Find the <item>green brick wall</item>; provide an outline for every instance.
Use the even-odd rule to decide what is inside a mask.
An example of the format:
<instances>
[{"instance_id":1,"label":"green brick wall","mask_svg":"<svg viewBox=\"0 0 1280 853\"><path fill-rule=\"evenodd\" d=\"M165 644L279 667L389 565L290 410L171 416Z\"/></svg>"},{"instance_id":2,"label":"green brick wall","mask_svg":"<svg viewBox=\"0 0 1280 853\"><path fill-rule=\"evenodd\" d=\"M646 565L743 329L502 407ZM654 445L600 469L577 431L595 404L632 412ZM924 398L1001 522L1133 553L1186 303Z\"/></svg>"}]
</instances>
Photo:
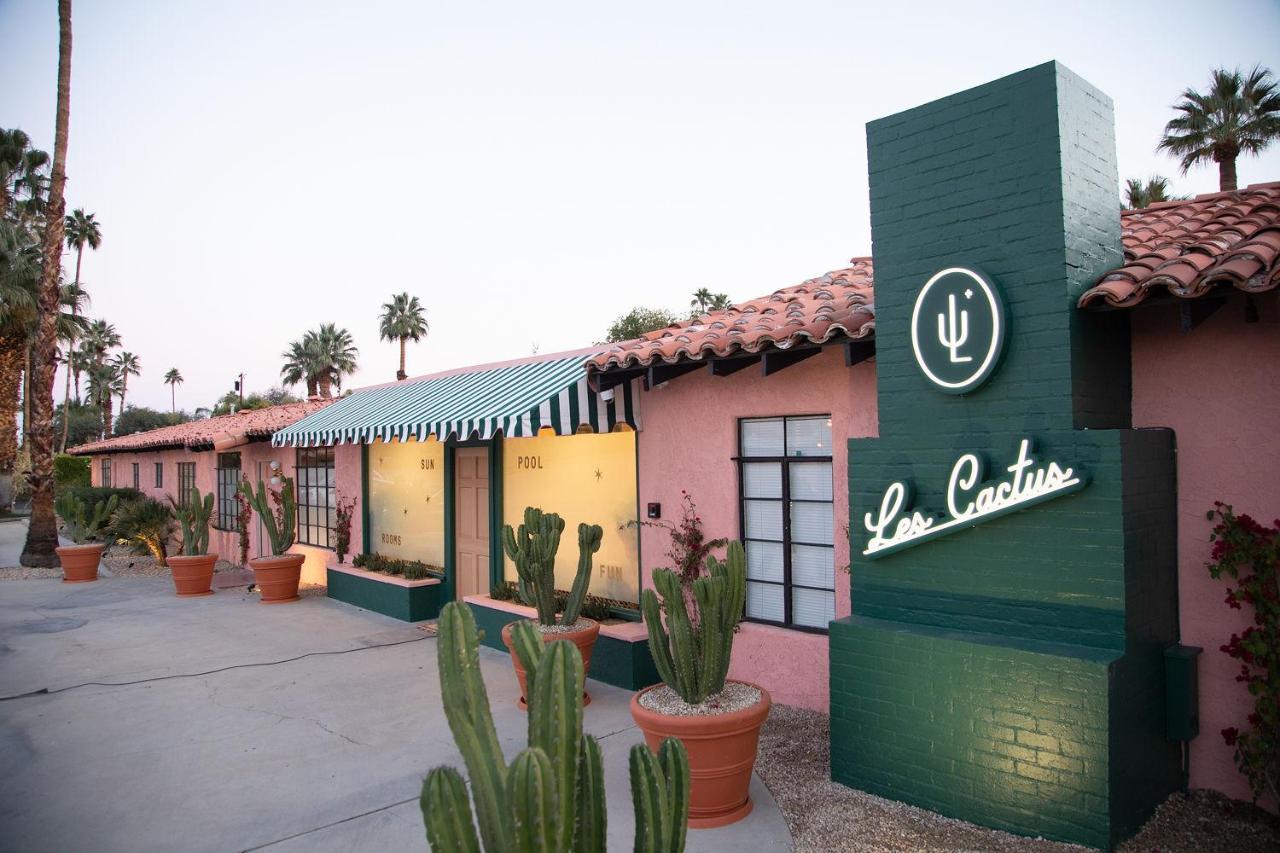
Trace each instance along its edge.
<instances>
[{"instance_id":1,"label":"green brick wall","mask_svg":"<svg viewBox=\"0 0 1280 853\"><path fill-rule=\"evenodd\" d=\"M1125 317L1075 311L1075 296L1121 259L1112 115L1110 100L1055 62L868 124L876 303L880 438L848 441L853 615L831 625L832 772L836 781L1011 831L1106 847L1129 833L1178 784L1178 746L1164 741L1162 649L1177 638L1173 439L1166 430L1129 431L1128 332ZM878 559L864 559L864 514L877 509L887 483L907 478L916 485L916 507L942 508L952 464L966 451L986 454L992 475L1011 462L1021 437L1032 438L1037 458L1053 457L1086 470L1092 479L1084 490ZM916 293L931 274L954 264L974 267L994 279L1007 301L1009 335L1003 363L986 384L966 395L941 394L926 383L910 351L908 325Z\"/></svg>"}]
</instances>

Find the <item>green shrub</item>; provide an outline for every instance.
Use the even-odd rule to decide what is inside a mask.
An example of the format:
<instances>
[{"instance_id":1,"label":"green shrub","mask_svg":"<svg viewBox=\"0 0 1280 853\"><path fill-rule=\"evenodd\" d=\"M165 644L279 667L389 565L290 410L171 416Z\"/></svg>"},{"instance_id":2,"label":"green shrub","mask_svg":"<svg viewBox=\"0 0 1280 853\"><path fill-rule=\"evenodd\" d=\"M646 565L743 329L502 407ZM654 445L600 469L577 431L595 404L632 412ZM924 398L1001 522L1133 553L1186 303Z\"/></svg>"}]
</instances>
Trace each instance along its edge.
<instances>
[{"instance_id":1,"label":"green shrub","mask_svg":"<svg viewBox=\"0 0 1280 853\"><path fill-rule=\"evenodd\" d=\"M114 495L120 503L141 499L143 495L139 490L128 488L106 487L85 485L69 487L66 491L67 494L90 506L108 499Z\"/></svg>"},{"instance_id":2,"label":"green shrub","mask_svg":"<svg viewBox=\"0 0 1280 853\"><path fill-rule=\"evenodd\" d=\"M174 523L171 510L167 505L151 498L141 497L133 500L122 501L105 529L110 538L132 544L138 553L148 553L160 562L167 558L168 542L173 532Z\"/></svg>"},{"instance_id":3,"label":"green shrub","mask_svg":"<svg viewBox=\"0 0 1280 853\"><path fill-rule=\"evenodd\" d=\"M443 578L445 573L443 568L427 564L421 561L412 561L387 557L375 553L355 555L352 560L352 566L370 571L383 573L395 576L403 576L409 580L417 580L429 577Z\"/></svg>"},{"instance_id":4,"label":"green shrub","mask_svg":"<svg viewBox=\"0 0 1280 853\"><path fill-rule=\"evenodd\" d=\"M54 474L55 492L60 494L68 489L76 487L86 487L91 485L91 460L86 457L78 457L67 454L59 454L54 457Z\"/></svg>"},{"instance_id":5,"label":"green shrub","mask_svg":"<svg viewBox=\"0 0 1280 853\"><path fill-rule=\"evenodd\" d=\"M580 616L599 621L610 618L614 608L625 609L638 609L635 605L626 606L627 602L619 602L589 594L584 597L580 611ZM491 598L500 601L520 601L515 582L505 581L492 586L489 593ZM570 592L563 590L554 590L554 601L557 613L562 613L566 607Z\"/></svg>"}]
</instances>

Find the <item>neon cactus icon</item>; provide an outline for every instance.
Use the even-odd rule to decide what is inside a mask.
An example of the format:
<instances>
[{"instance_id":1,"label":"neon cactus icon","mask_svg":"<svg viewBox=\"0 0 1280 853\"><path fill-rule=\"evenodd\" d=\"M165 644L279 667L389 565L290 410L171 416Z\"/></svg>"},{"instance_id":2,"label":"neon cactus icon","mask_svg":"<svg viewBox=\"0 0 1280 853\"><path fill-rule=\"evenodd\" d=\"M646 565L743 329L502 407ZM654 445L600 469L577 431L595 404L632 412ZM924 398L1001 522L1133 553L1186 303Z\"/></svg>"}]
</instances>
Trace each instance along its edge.
<instances>
[{"instance_id":1,"label":"neon cactus icon","mask_svg":"<svg viewBox=\"0 0 1280 853\"><path fill-rule=\"evenodd\" d=\"M949 350L951 363L966 363L972 361L972 357L959 355L958 350L968 339L969 330L968 321L968 311L960 310L957 317L956 295L951 293L948 297L948 310L946 314L938 313L938 338L941 344Z\"/></svg>"}]
</instances>

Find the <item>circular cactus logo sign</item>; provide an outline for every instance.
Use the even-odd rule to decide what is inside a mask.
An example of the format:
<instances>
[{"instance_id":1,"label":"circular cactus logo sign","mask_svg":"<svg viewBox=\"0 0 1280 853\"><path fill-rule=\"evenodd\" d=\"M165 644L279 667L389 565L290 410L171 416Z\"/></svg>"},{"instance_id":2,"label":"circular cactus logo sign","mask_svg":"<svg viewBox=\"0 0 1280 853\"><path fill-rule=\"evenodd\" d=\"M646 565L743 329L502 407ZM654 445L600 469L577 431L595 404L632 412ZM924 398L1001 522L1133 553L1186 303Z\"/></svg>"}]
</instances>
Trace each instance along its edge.
<instances>
[{"instance_id":1,"label":"circular cactus logo sign","mask_svg":"<svg viewBox=\"0 0 1280 853\"><path fill-rule=\"evenodd\" d=\"M925 283L916 298L911 319L911 343L915 359L924 376L937 388L945 393L962 394L973 390L986 381L998 366L1007 332L1005 307L1001 295L993 283L980 273L961 267L951 267L938 272Z\"/></svg>"}]
</instances>

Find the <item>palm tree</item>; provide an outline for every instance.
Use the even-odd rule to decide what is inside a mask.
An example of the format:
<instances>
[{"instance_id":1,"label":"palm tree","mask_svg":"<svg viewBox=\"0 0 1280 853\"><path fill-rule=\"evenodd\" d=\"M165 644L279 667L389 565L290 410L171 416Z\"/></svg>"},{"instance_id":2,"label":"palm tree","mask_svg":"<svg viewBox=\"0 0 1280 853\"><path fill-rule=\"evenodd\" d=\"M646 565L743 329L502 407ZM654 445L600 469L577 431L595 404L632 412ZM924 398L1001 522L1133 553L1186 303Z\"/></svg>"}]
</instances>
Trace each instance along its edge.
<instances>
[{"instance_id":1,"label":"palm tree","mask_svg":"<svg viewBox=\"0 0 1280 853\"><path fill-rule=\"evenodd\" d=\"M40 275L40 258L39 247L26 231L13 222L0 219L0 509L8 510L12 502L12 481L18 452L17 431L17 415L30 334L37 316L36 297Z\"/></svg>"},{"instance_id":2,"label":"palm tree","mask_svg":"<svg viewBox=\"0 0 1280 853\"><path fill-rule=\"evenodd\" d=\"M399 340L400 358L397 380L407 379L406 366L406 342L410 340L417 342L427 335L429 328L425 315L425 310L416 296L411 296L406 292L393 295L391 301L383 305L383 311L380 317L380 340Z\"/></svg>"},{"instance_id":3,"label":"palm tree","mask_svg":"<svg viewBox=\"0 0 1280 853\"><path fill-rule=\"evenodd\" d=\"M127 351L122 351L111 360L119 375L121 383L120 397L121 401L120 412L124 414L127 391L127 383L129 375L139 376L141 370L140 359L134 354Z\"/></svg>"},{"instance_id":4,"label":"palm tree","mask_svg":"<svg viewBox=\"0 0 1280 853\"><path fill-rule=\"evenodd\" d=\"M26 224L29 219L42 211L48 181L47 170L49 158L48 153L31 147L29 135L18 129L5 130L0 128L0 216Z\"/></svg>"},{"instance_id":5,"label":"palm tree","mask_svg":"<svg viewBox=\"0 0 1280 853\"><path fill-rule=\"evenodd\" d=\"M722 310L730 307L730 302L727 294L711 292L708 288L702 287L695 291L690 304L693 316L698 316L716 310Z\"/></svg>"},{"instance_id":6,"label":"palm tree","mask_svg":"<svg viewBox=\"0 0 1280 853\"><path fill-rule=\"evenodd\" d=\"M1188 88L1181 95L1182 101L1172 107L1180 114L1168 122L1157 148L1181 158L1180 165L1183 175L1200 162L1218 162L1220 191L1237 190L1236 159L1241 154L1258 154L1280 136L1280 86L1268 69L1256 65L1247 75L1238 70L1214 69L1207 95Z\"/></svg>"},{"instance_id":7,"label":"palm tree","mask_svg":"<svg viewBox=\"0 0 1280 853\"><path fill-rule=\"evenodd\" d=\"M56 368L57 317L59 308L65 205L64 195L69 128L72 34L71 0L58 0L59 32L59 54L54 147L43 246L42 273L38 297L39 318L33 351L32 420L27 431L31 462L32 509L25 546L19 562L27 566L54 566L58 561L55 553L58 537L53 501L53 390Z\"/></svg>"},{"instance_id":8,"label":"palm tree","mask_svg":"<svg viewBox=\"0 0 1280 853\"><path fill-rule=\"evenodd\" d=\"M77 371L90 375L109 363L109 351L121 345L121 338L113 325L102 319L90 321L82 336L80 348L76 358ZM96 396L90 390L87 396L89 403L102 409L103 403L101 397ZM76 379L77 399L79 399L79 375Z\"/></svg>"},{"instance_id":9,"label":"palm tree","mask_svg":"<svg viewBox=\"0 0 1280 853\"><path fill-rule=\"evenodd\" d=\"M88 299L81 286L80 276L83 252L86 247L96 251L101 244L102 235L100 226L92 213L87 214L79 208L66 218L65 229L67 247L76 251L75 279L71 287L78 296L71 306L73 315L78 313L82 298L87 305ZM65 452L69 419L68 414L72 381L75 339L74 335L68 341L66 350L69 357L67 361L63 413L63 434L61 442L62 451Z\"/></svg>"},{"instance_id":10,"label":"palm tree","mask_svg":"<svg viewBox=\"0 0 1280 853\"><path fill-rule=\"evenodd\" d=\"M332 397L333 388L341 389L342 377L356 372L358 351L349 332L331 323L323 324L317 329L306 332L301 340L292 342L282 356L286 360L281 372L282 380L287 386L306 381L309 396Z\"/></svg>"},{"instance_id":11,"label":"palm tree","mask_svg":"<svg viewBox=\"0 0 1280 853\"><path fill-rule=\"evenodd\" d=\"M1181 200L1186 197L1168 193L1168 179L1158 175L1153 175L1144 182L1140 179L1129 178L1126 182L1123 208L1131 210L1145 208L1157 203Z\"/></svg>"},{"instance_id":12,"label":"palm tree","mask_svg":"<svg viewBox=\"0 0 1280 853\"><path fill-rule=\"evenodd\" d=\"M172 368L165 373L164 382L171 386L171 412L176 414L176 385L183 383L184 380L177 368Z\"/></svg>"},{"instance_id":13,"label":"palm tree","mask_svg":"<svg viewBox=\"0 0 1280 853\"><path fill-rule=\"evenodd\" d=\"M112 361L90 366L86 371L88 400L101 410L103 429L102 437L106 438L111 436L113 423L113 397L120 394L122 390L122 383L118 368Z\"/></svg>"}]
</instances>

